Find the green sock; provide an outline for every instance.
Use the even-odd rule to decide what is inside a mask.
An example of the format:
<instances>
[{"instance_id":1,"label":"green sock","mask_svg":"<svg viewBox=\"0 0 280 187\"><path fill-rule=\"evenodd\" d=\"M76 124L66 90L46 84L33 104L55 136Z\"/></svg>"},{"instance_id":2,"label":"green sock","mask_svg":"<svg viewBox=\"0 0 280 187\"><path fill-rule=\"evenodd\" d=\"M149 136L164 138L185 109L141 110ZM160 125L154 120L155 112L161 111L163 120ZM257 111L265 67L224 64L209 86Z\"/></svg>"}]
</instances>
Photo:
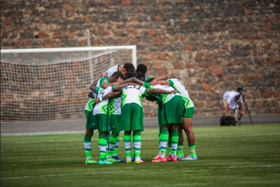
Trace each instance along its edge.
<instances>
[{"instance_id":1,"label":"green sock","mask_svg":"<svg viewBox=\"0 0 280 187\"><path fill-rule=\"evenodd\" d=\"M116 142L115 147L113 153L114 156L117 156L119 144L119 134L116 138Z\"/></svg>"},{"instance_id":2,"label":"green sock","mask_svg":"<svg viewBox=\"0 0 280 187\"><path fill-rule=\"evenodd\" d=\"M172 154L172 146L171 139L168 139L168 154Z\"/></svg>"},{"instance_id":3,"label":"green sock","mask_svg":"<svg viewBox=\"0 0 280 187\"><path fill-rule=\"evenodd\" d=\"M160 152L161 158L165 158L166 156L166 146L168 139L168 130L166 129L161 129L160 138Z\"/></svg>"},{"instance_id":4,"label":"green sock","mask_svg":"<svg viewBox=\"0 0 280 187\"><path fill-rule=\"evenodd\" d=\"M196 156L195 146L195 143L193 144L189 144L190 154L193 158L194 157Z\"/></svg>"},{"instance_id":5,"label":"green sock","mask_svg":"<svg viewBox=\"0 0 280 187\"><path fill-rule=\"evenodd\" d=\"M116 142L116 138L111 135L109 139L109 156L112 157L114 153L114 150Z\"/></svg>"},{"instance_id":6,"label":"green sock","mask_svg":"<svg viewBox=\"0 0 280 187\"><path fill-rule=\"evenodd\" d=\"M125 147L126 156L127 160L131 160L131 137L130 132L125 132L123 137L124 141Z\"/></svg>"},{"instance_id":7,"label":"green sock","mask_svg":"<svg viewBox=\"0 0 280 187\"><path fill-rule=\"evenodd\" d=\"M161 132L159 132L158 140L159 150L159 154L161 154L161 147L160 143L161 141L160 140L161 136Z\"/></svg>"},{"instance_id":8,"label":"green sock","mask_svg":"<svg viewBox=\"0 0 280 187\"><path fill-rule=\"evenodd\" d=\"M184 155L183 152L183 143L178 143L178 157L180 157Z\"/></svg>"},{"instance_id":9,"label":"green sock","mask_svg":"<svg viewBox=\"0 0 280 187\"><path fill-rule=\"evenodd\" d=\"M99 136L99 142L98 140L99 145L100 155L100 160L103 161L105 160L106 156L107 141L107 137L105 136Z\"/></svg>"},{"instance_id":10,"label":"green sock","mask_svg":"<svg viewBox=\"0 0 280 187\"><path fill-rule=\"evenodd\" d=\"M84 147L85 151L86 159L90 159L91 157L91 137L85 136L84 137Z\"/></svg>"},{"instance_id":11,"label":"green sock","mask_svg":"<svg viewBox=\"0 0 280 187\"><path fill-rule=\"evenodd\" d=\"M140 159L141 145L141 132L134 132L133 135L133 140L135 156L135 160L138 159Z\"/></svg>"},{"instance_id":12,"label":"green sock","mask_svg":"<svg viewBox=\"0 0 280 187\"><path fill-rule=\"evenodd\" d=\"M176 157L178 144L179 137L178 134L178 129L174 130L172 130L172 135L171 139L172 147L172 157Z\"/></svg>"}]
</instances>

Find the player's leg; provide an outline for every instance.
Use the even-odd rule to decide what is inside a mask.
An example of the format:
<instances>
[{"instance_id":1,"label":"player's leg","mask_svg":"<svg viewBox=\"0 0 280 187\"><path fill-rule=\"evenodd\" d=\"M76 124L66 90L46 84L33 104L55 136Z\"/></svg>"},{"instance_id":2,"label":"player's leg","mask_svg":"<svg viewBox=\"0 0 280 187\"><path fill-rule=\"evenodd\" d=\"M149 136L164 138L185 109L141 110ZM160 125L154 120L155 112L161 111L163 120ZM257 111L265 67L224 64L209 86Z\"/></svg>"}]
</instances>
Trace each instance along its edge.
<instances>
[{"instance_id":1,"label":"player's leg","mask_svg":"<svg viewBox=\"0 0 280 187\"><path fill-rule=\"evenodd\" d=\"M179 138L178 131L178 124L173 124L172 127L172 135L171 139L172 147L172 151L171 158L172 156L171 160L173 161L177 161L177 154L178 142Z\"/></svg>"},{"instance_id":2,"label":"player's leg","mask_svg":"<svg viewBox=\"0 0 280 187\"><path fill-rule=\"evenodd\" d=\"M94 115L94 121L97 125L98 126L99 138L98 142L99 146L99 150L100 154L99 164L112 164L112 162L108 161L106 158L107 146L108 148L107 139L108 134L107 119L107 115L101 114L96 114L98 115Z\"/></svg>"},{"instance_id":3,"label":"player's leg","mask_svg":"<svg viewBox=\"0 0 280 187\"><path fill-rule=\"evenodd\" d=\"M132 132L131 125L132 125L131 118L132 117L131 110L131 104L125 104L121 109L121 114L122 112L121 118L122 130L124 130L124 135L123 137L125 149L126 155L126 163L131 163L131 130Z\"/></svg>"},{"instance_id":4,"label":"player's leg","mask_svg":"<svg viewBox=\"0 0 280 187\"><path fill-rule=\"evenodd\" d=\"M131 121L131 125L133 132L133 146L134 152L133 157L135 157L134 161L136 162L134 163L144 163L144 161L140 158L141 148L141 141L142 143L141 133L144 129L143 124L143 115L144 115L142 107L136 104L131 104L131 112L132 116Z\"/></svg>"},{"instance_id":5,"label":"player's leg","mask_svg":"<svg viewBox=\"0 0 280 187\"><path fill-rule=\"evenodd\" d=\"M159 152L157 156L153 158L153 160L159 157L161 153L160 136L161 138L160 134L161 136L161 124L162 126L161 119L161 109L162 109L159 105L158 107L158 118L159 132L158 138Z\"/></svg>"},{"instance_id":6,"label":"player's leg","mask_svg":"<svg viewBox=\"0 0 280 187\"><path fill-rule=\"evenodd\" d=\"M126 157L126 163L131 163L131 131L125 131L124 134L123 138L125 147Z\"/></svg>"},{"instance_id":7,"label":"player's leg","mask_svg":"<svg viewBox=\"0 0 280 187\"><path fill-rule=\"evenodd\" d=\"M178 130L179 137L178 146L178 152L177 156L178 160L180 160L184 158L183 149L184 136L183 135L183 129L182 125L179 125Z\"/></svg>"},{"instance_id":8,"label":"player's leg","mask_svg":"<svg viewBox=\"0 0 280 187\"><path fill-rule=\"evenodd\" d=\"M86 158L85 164L97 164L98 162L92 159L91 154L91 139L93 135L93 128L91 124L92 124L93 118L92 112L85 110L86 124L86 131L84 137L84 147Z\"/></svg>"},{"instance_id":9,"label":"player's leg","mask_svg":"<svg viewBox=\"0 0 280 187\"><path fill-rule=\"evenodd\" d=\"M140 156L141 150L141 142L142 140L141 135L141 131L133 131L133 142L134 146L133 146L135 150L135 163L144 163L143 159L142 161Z\"/></svg>"},{"instance_id":10,"label":"player's leg","mask_svg":"<svg viewBox=\"0 0 280 187\"><path fill-rule=\"evenodd\" d=\"M107 160L106 156L107 146L107 138L108 132L99 132L99 139L98 143L99 145L100 157L99 164L111 164L114 162L112 162L108 160Z\"/></svg>"},{"instance_id":11,"label":"player's leg","mask_svg":"<svg viewBox=\"0 0 280 187\"><path fill-rule=\"evenodd\" d=\"M193 114L195 110L194 106L186 109L186 113L184 113L183 122L182 124L184 129L187 136L188 144L190 151L190 155L185 158L184 160L197 160L197 157L195 147L196 149L195 142L195 137L192 128L192 122Z\"/></svg>"},{"instance_id":12,"label":"player's leg","mask_svg":"<svg viewBox=\"0 0 280 187\"><path fill-rule=\"evenodd\" d=\"M171 160L173 161L177 161L177 153L179 136L178 131L178 125L182 123L182 119L184 103L182 98L183 97L175 95L170 101L165 104L165 108L168 122L170 123L168 124L172 124L171 135L171 143L172 149ZM169 158L170 160L170 157Z\"/></svg>"},{"instance_id":13,"label":"player's leg","mask_svg":"<svg viewBox=\"0 0 280 187\"><path fill-rule=\"evenodd\" d=\"M167 162L166 154L166 150L168 138L168 125L166 124L167 125L162 125L160 129L160 155L152 160L152 162Z\"/></svg>"}]
</instances>

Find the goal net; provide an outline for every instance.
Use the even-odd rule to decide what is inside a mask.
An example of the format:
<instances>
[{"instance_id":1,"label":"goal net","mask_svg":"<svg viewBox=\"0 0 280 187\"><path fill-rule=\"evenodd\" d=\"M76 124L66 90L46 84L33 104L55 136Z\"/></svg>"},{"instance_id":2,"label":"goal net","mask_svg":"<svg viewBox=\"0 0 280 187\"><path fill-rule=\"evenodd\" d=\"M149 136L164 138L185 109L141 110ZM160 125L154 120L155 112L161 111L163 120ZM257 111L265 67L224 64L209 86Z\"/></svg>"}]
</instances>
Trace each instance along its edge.
<instances>
[{"instance_id":1,"label":"goal net","mask_svg":"<svg viewBox=\"0 0 280 187\"><path fill-rule=\"evenodd\" d=\"M136 67L136 46L112 46L108 47L91 47L69 48L17 49L1 50L1 121L45 121L56 120L60 121L85 119L84 112L84 107L88 99L89 87L92 82L99 77L109 68L114 65L128 63L133 63Z\"/></svg>"}]
</instances>

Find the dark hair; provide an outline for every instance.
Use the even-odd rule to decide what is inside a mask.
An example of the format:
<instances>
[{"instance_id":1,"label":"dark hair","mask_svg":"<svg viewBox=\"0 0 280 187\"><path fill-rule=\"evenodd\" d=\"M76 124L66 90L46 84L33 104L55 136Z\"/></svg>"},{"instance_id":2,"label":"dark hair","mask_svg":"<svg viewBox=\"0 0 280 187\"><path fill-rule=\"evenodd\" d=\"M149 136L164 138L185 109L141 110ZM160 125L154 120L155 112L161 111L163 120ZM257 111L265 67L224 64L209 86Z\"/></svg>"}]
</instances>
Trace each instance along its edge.
<instances>
[{"instance_id":1,"label":"dark hair","mask_svg":"<svg viewBox=\"0 0 280 187\"><path fill-rule=\"evenodd\" d=\"M238 92L241 92L243 90L243 86L238 86L237 89Z\"/></svg>"},{"instance_id":2,"label":"dark hair","mask_svg":"<svg viewBox=\"0 0 280 187\"><path fill-rule=\"evenodd\" d=\"M124 75L124 79L128 79L132 77L135 77L135 74L132 72L126 72L125 77Z\"/></svg>"},{"instance_id":3,"label":"dark hair","mask_svg":"<svg viewBox=\"0 0 280 187\"><path fill-rule=\"evenodd\" d=\"M134 72L135 70L135 68L133 64L131 63L126 63L122 66L126 69L127 72Z\"/></svg>"},{"instance_id":4,"label":"dark hair","mask_svg":"<svg viewBox=\"0 0 280 187\"><path fill-rule=\"evenodd\" d=\"M154 78L150 78L148 82L150 82L154 80Z\"/></svg>"},{"instance_id":5,"label":"dark hair","mask_svg":"<svg viewBox=\"0 0 280 187\"><path fill-rule=\"evenodd\" d=\"M113 77L117 79L121 77L123 79L124 78L121 72L116 71L116 72L113 73L111 77Z\"/></svg>"},{"instance_id":6,"label":"dark hair","mask_svg":"<svg viewBox=\"0 0 280 187\"><path fill-rule=\"evenodd\" d=\"M137 66L137 70L136 71L142 72L144 75L147 71L147 69L146 65L142 64L140 64Z\"/></svg>"}]
</instances>

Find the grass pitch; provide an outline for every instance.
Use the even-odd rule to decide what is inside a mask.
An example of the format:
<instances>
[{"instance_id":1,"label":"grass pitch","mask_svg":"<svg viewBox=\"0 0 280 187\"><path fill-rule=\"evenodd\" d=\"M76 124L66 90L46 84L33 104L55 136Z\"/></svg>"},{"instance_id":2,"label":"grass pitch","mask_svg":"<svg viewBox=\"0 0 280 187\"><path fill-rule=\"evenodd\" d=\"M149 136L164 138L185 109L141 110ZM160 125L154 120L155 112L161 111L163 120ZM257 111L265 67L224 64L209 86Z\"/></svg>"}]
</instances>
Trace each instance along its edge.
<instances>
[{"instance_id":1,"label":"grass pitch","mask_svg":"<svg viewBox=\"0 0 280 187\"><path fill-rule=\"evenodd\" d=\"M273 125L256 125L225 127L199 127L193 129L196 137L196 149L199 160L195 161L183 161L163 163L151 163L151 159L158 153L158 129L146 129L142 134L142 150L141 155L145 160L145 164L131 164L119 163L111 165L84 165L85 157L83 145L83 133L65 134L31 135L1 135L1 186L29 186L61 186L73 187L82 186L146 186L169 186L247 186L280 186L280 124ZM94 159L98 160L99 152L97 140L98 135L95 131L92 141L92 154ZM123 133L121 133L119 152L119 156L124 159L125 158L124 145L122 138ZM184 151L186 157L189 151L187 143L185 140Z\"/></svg>"}]
</instances>

